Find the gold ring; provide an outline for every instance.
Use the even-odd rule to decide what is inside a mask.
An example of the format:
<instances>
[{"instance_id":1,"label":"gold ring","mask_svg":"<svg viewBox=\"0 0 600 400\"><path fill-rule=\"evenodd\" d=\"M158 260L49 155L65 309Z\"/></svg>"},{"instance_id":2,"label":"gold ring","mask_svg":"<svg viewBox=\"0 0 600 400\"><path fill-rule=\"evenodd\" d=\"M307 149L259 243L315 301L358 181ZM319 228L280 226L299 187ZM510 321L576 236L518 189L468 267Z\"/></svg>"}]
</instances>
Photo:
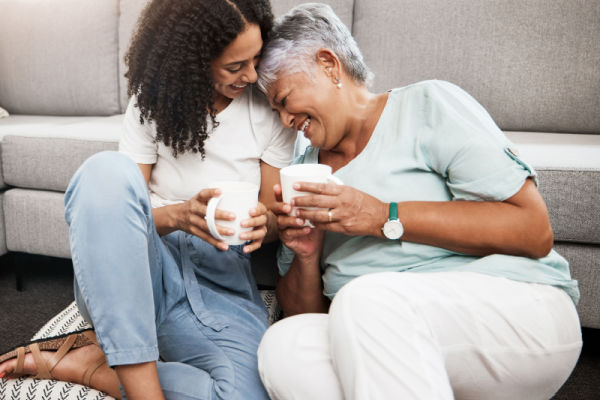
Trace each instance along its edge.
<instances>
[{"instance_id":1,"label":"gold ring","mask_svg":"<svg viewBox=\"0 0 600 400\"><path fill-rule=\"evenodd\" d=\"M332 221L332 212L330 209L328 212L328 222L331 223Z\"/></svg>"}]
</instances>

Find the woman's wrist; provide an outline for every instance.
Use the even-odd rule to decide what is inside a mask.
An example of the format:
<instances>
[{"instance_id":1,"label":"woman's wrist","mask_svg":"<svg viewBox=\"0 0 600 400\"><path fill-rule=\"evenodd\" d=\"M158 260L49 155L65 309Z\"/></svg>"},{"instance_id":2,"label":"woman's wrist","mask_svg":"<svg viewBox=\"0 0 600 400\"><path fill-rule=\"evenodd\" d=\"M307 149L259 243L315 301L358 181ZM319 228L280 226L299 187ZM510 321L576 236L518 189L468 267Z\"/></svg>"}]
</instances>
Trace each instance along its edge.
<instances>
[{"instance_id":1,"label":"woman's wrist","mask_svg":"<svg viewBox=\"0 0 600 400\"><path fill-rule=\"evenodd\" d=\"M380 201L376 211L374 215L374 219L373 236L380 238L386 238L383 232L383 228L384 224L388 221L389 217L389 203L384 202Z\"/></svg>"},{"instance_id":2,"label":"woman's wrist","mask_svg":"<svg viewBox=\"0 0 600 400\"><path fill-rule=\"evenodd\" d=\"M183 203L154 208L153 211L153 215L157 232L162 236L168 234L172 232L180 229L180 219L179 217Z\"/></svg>"},{"instance_id":3,"label":"woman's wrist","mask_svg":"<svg viewBox=\"0 0 600 400\"><path fill-rule=\"evenodd\" d=\"M267 232L263 242L269 243L274 241L278 239L278 230L277 217L272 211L268 210L266 214L267 220L266 226Z\"/></svg>"}]
</instances>

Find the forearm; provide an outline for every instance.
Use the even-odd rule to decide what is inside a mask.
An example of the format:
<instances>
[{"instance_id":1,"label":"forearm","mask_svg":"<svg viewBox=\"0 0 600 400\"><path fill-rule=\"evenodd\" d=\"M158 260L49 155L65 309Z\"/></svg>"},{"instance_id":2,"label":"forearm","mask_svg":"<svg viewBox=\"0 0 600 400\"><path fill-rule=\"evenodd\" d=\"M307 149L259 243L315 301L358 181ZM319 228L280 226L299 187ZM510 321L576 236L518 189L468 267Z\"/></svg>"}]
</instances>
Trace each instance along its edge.
<instances>
[{"instance_id":1,"label":"forearm","mask_svg":"<svg viewBox=\"0 0 600 400\"><path fill-rule=\"evenodd\" d=\"M451 202L404 202L398 203L399 218L406 230L402 240L440 247L461 253L482 256L497 253L539 258L547 255L552 246L553 236L549 223L544 223L545 217L533 215L516 205L504 202L488 202L455 201Z\"/></svg>"},{"instance_id":2,"label":"forearm","mask_svg":"<svg viewBox=\"0 0 600 400\"><path fill-rule=\"evenodd\" d=\"M330 300L323 295L323 287L321 274L318 257L314 257L307 259L302 259L295 257L288 271L279 281L277 285L276 292L279 303L287 316L303 313L327 313L329 306Z\"/></svg>"}]
</instances>

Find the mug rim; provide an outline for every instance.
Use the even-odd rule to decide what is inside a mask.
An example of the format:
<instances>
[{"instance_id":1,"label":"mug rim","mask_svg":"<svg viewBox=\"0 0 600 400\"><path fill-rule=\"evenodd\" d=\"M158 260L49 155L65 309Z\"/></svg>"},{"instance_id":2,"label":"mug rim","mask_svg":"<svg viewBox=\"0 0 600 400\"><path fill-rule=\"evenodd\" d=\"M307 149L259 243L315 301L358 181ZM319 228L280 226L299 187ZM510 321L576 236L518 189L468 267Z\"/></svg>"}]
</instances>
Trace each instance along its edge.
<instances>
[{"instance_id":1,"label":"mug rim","mask_svg":"<svg viewBox=\"0 0 600 400\"><path fill-rule=\"evenodd\" d=\"M215 181L210 183L205 187L210 188L217 188L224 192L229 192L227 193L236 192L246 192L259 191L259 186L255 183L246 181L226 180L221 181Z\"/></svg>"},{"instance_id":2,"label":"mug rim","mask_svg":"<svg viewBox=\"0 0 600 400\"><path fill-rule=\"evenodd\" d=\"M296 164L285 167L280 170L280 174L292 177L301 176L315 176L332 175L332 170L331 166L324 164L310 163L308 164ZM327 174L323 174L324 171Z\"/></svg>"}]
</instances>

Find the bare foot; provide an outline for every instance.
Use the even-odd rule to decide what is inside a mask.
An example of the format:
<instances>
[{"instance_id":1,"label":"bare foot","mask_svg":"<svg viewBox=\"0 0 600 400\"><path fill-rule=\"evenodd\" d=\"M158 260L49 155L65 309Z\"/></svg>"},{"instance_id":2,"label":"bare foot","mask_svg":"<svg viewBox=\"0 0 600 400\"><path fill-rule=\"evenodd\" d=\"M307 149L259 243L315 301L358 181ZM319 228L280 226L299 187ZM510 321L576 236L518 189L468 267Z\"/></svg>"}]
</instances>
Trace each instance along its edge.
<instances>
[{"instance_id":1,"label":"bare foot","mask_svg":"<svg viewBox=\"0 0 600 400\"><path fill-rule=\"evenodd\" d=\"M83 374L89 367L96 363L99 358L104 356L102 351L95 343L75 349L70 350L58 363L52 371L52 376L57 380L80 384L83 384ZM95 389L105 392L116 398L120 398L119 381L115 371L106 364L102 364L93 374L90 382L90 386ZM32 353L26 353L24 361L23 373L18 375L13 373L17 365L17 358L10 359L0 365L0 375L5 372L4 379L12 379L27 375L36 375L38 372ZM42 359L49 361L55 352L47 351L41 351Z\"/></svg>"}]
</instances>

